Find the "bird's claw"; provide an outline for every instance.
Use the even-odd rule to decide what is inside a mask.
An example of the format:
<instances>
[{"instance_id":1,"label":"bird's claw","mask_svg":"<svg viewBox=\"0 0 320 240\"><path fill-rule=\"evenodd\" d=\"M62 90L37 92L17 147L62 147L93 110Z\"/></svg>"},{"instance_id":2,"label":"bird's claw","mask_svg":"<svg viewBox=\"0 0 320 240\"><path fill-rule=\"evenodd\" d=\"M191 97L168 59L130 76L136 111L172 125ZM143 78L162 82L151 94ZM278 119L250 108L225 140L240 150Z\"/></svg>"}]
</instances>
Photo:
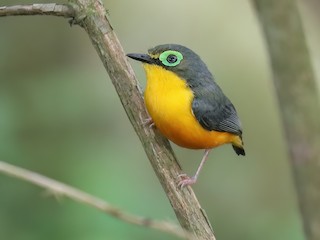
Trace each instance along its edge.
<instances>
[{"instance_id":1,"label":"bird's claw","mask_svg":"<svg viewBox=\"0 0 320 240\"><path fill-rule=\"evenodd\" d=\"M178 177L181 179L178 184L178 187L182 188L181 189L187 186L191 185L195 183L197 179L193 176L194 177L190 177L186 174L180 174Z\"/></svg>"},{"instance_id":2,"label":"bird's claw","mask_svg":"<svg viewBox=\"0 0 320 240\"><path fill-rule=\"evenodd\" d=\"M142 117L141 113L140 112L139 116L143 125L143 126L151 128L155 126L155 125L151 117L146 118L146 119Z\"/></svg>"},{"instance_id":3,"label":"bird's claw","mask_svg":"<svg viewBox=\"0 0 320 240\"><path fill-rule=\"evenodd\" d=\"M143 121L143 125L146 126L148 126L150 128L154 127L155 125L151 117L148 118Z\"/></svg>"}]
</instances>

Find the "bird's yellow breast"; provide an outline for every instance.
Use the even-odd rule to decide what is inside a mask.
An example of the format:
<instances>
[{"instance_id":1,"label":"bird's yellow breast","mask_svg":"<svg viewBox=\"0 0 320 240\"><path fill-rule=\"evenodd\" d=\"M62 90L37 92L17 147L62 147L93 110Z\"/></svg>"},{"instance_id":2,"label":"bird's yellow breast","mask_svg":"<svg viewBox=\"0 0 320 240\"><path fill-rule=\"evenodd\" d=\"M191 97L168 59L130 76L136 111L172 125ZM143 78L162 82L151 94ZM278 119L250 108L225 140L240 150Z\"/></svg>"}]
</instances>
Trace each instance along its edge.
<instances>
[{"instance_id":1,"label":"bird's yellow breast","mask_svg":"<svg viewBox=\"0 0 320 240\"><path fill-rule=\"evenodd\" d=\"M162 134L175 143L183 147L197 149L201 149L212 148L222 144L235 142L238 137L232 134L224 132L208 131L202 127L193 114L192 109L192 103L194 96L193 92L188 86L185 80L180 78L174 73L156 65L144 64L144 68L147 76L147 84L145 92L145 101L147 109L156 126Z\"/></svg>"}]
</instances>

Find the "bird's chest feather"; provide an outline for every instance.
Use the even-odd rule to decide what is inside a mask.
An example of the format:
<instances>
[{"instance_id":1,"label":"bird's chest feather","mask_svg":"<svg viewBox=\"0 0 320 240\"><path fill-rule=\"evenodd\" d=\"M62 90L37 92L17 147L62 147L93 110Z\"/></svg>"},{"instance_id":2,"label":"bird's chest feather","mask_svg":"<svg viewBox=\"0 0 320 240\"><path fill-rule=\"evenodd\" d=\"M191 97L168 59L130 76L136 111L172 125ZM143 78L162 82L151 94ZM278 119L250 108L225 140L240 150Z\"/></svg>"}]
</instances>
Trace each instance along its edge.
<instances>
[{"instance_id":1,"label":"bird's chest feather","mask_svg":"<svg viewBox=\"0 0 320 240\"><path fill-rule=\"evenodd\" d=\"M167 128L171 126L176 127L176 125L181 125L184 120L188 120L192 115L191 105L193 98L193 93L187 85L185 80L181 79L175 74L160 67L155 65L146 65L145 68L147 76L147 85L145 93L145 100L146 106L157 127L161 128L164 124Z\"/></svg>"}]
</instances>

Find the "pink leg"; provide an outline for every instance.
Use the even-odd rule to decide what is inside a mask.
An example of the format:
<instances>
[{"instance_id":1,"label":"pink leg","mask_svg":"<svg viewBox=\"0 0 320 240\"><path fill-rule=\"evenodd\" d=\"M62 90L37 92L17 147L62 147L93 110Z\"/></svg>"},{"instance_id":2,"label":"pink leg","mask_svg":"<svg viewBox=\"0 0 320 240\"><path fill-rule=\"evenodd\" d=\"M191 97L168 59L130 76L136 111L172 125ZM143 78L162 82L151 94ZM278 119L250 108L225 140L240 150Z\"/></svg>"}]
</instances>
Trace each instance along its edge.
<instances>
[{"instance_id":1,"label":"pink leg","mask_svg":"<svg viewBox=\"0 0 320 240\"><path fill-rule=\"evenodd\" d=\"M198 168L195 175L192 177L190 177L185 174L182 174L178 176L183 179L180 182L179 180L178 186L182 188L186 186L194 184L196 182L200 172L205 162L206 161L210 151L212 150L210 149L206 149L204 153L204 155Z\"/></svg>"}]
</instances>

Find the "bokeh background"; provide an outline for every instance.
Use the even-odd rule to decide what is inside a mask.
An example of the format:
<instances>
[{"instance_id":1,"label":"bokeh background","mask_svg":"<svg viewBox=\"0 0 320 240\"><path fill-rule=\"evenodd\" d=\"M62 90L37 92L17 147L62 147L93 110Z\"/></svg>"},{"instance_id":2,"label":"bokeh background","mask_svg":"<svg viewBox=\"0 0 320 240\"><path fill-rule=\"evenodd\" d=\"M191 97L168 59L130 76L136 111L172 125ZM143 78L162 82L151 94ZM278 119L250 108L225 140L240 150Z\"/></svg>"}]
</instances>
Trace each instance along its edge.
<instances>
[{"instance_id":1,"label":"bokeh background","mask_svg":"<svg viewBox=\"0 0 320 240\"><path fill-rule=\"evenodd\" d=\"M106 72L85 32L78 25L70 28L66 19L46 16L10 17L0 18L0 159L37 172L79 188L100 197L125 210L139 215L176 222L174 213L145 155L142 147L129 122ZM254 9L249 1L205 0L201 1L179 0L149 1L104 0L111 22L126 52L145 52L149 48L162 43L179 43L189 47L198 53L214 73L216 80L236 106L243 124L246 157L237 157L230 146L223 146L213 151L200 176L198 183L193 187L214 228L217 239L240 240L303 240L303 236L287 154L265 44ZM0 174L0 239L20 240L61 239L93 240L112 239L177 239L163 233L127 224L88 207L65 199L58 200L47 196L41 188ZM320 32L318 25L320 5L317 0L306 0L299 3L310 51L318 79L320 75ZM172 145L185 172L192 175L198 166L203 152L184 149ZM145 86L145 75L139 63L131 62L142 85ZM41 2L35 1L1 0L0 5Z\"/></svg>"}]
</instances>

